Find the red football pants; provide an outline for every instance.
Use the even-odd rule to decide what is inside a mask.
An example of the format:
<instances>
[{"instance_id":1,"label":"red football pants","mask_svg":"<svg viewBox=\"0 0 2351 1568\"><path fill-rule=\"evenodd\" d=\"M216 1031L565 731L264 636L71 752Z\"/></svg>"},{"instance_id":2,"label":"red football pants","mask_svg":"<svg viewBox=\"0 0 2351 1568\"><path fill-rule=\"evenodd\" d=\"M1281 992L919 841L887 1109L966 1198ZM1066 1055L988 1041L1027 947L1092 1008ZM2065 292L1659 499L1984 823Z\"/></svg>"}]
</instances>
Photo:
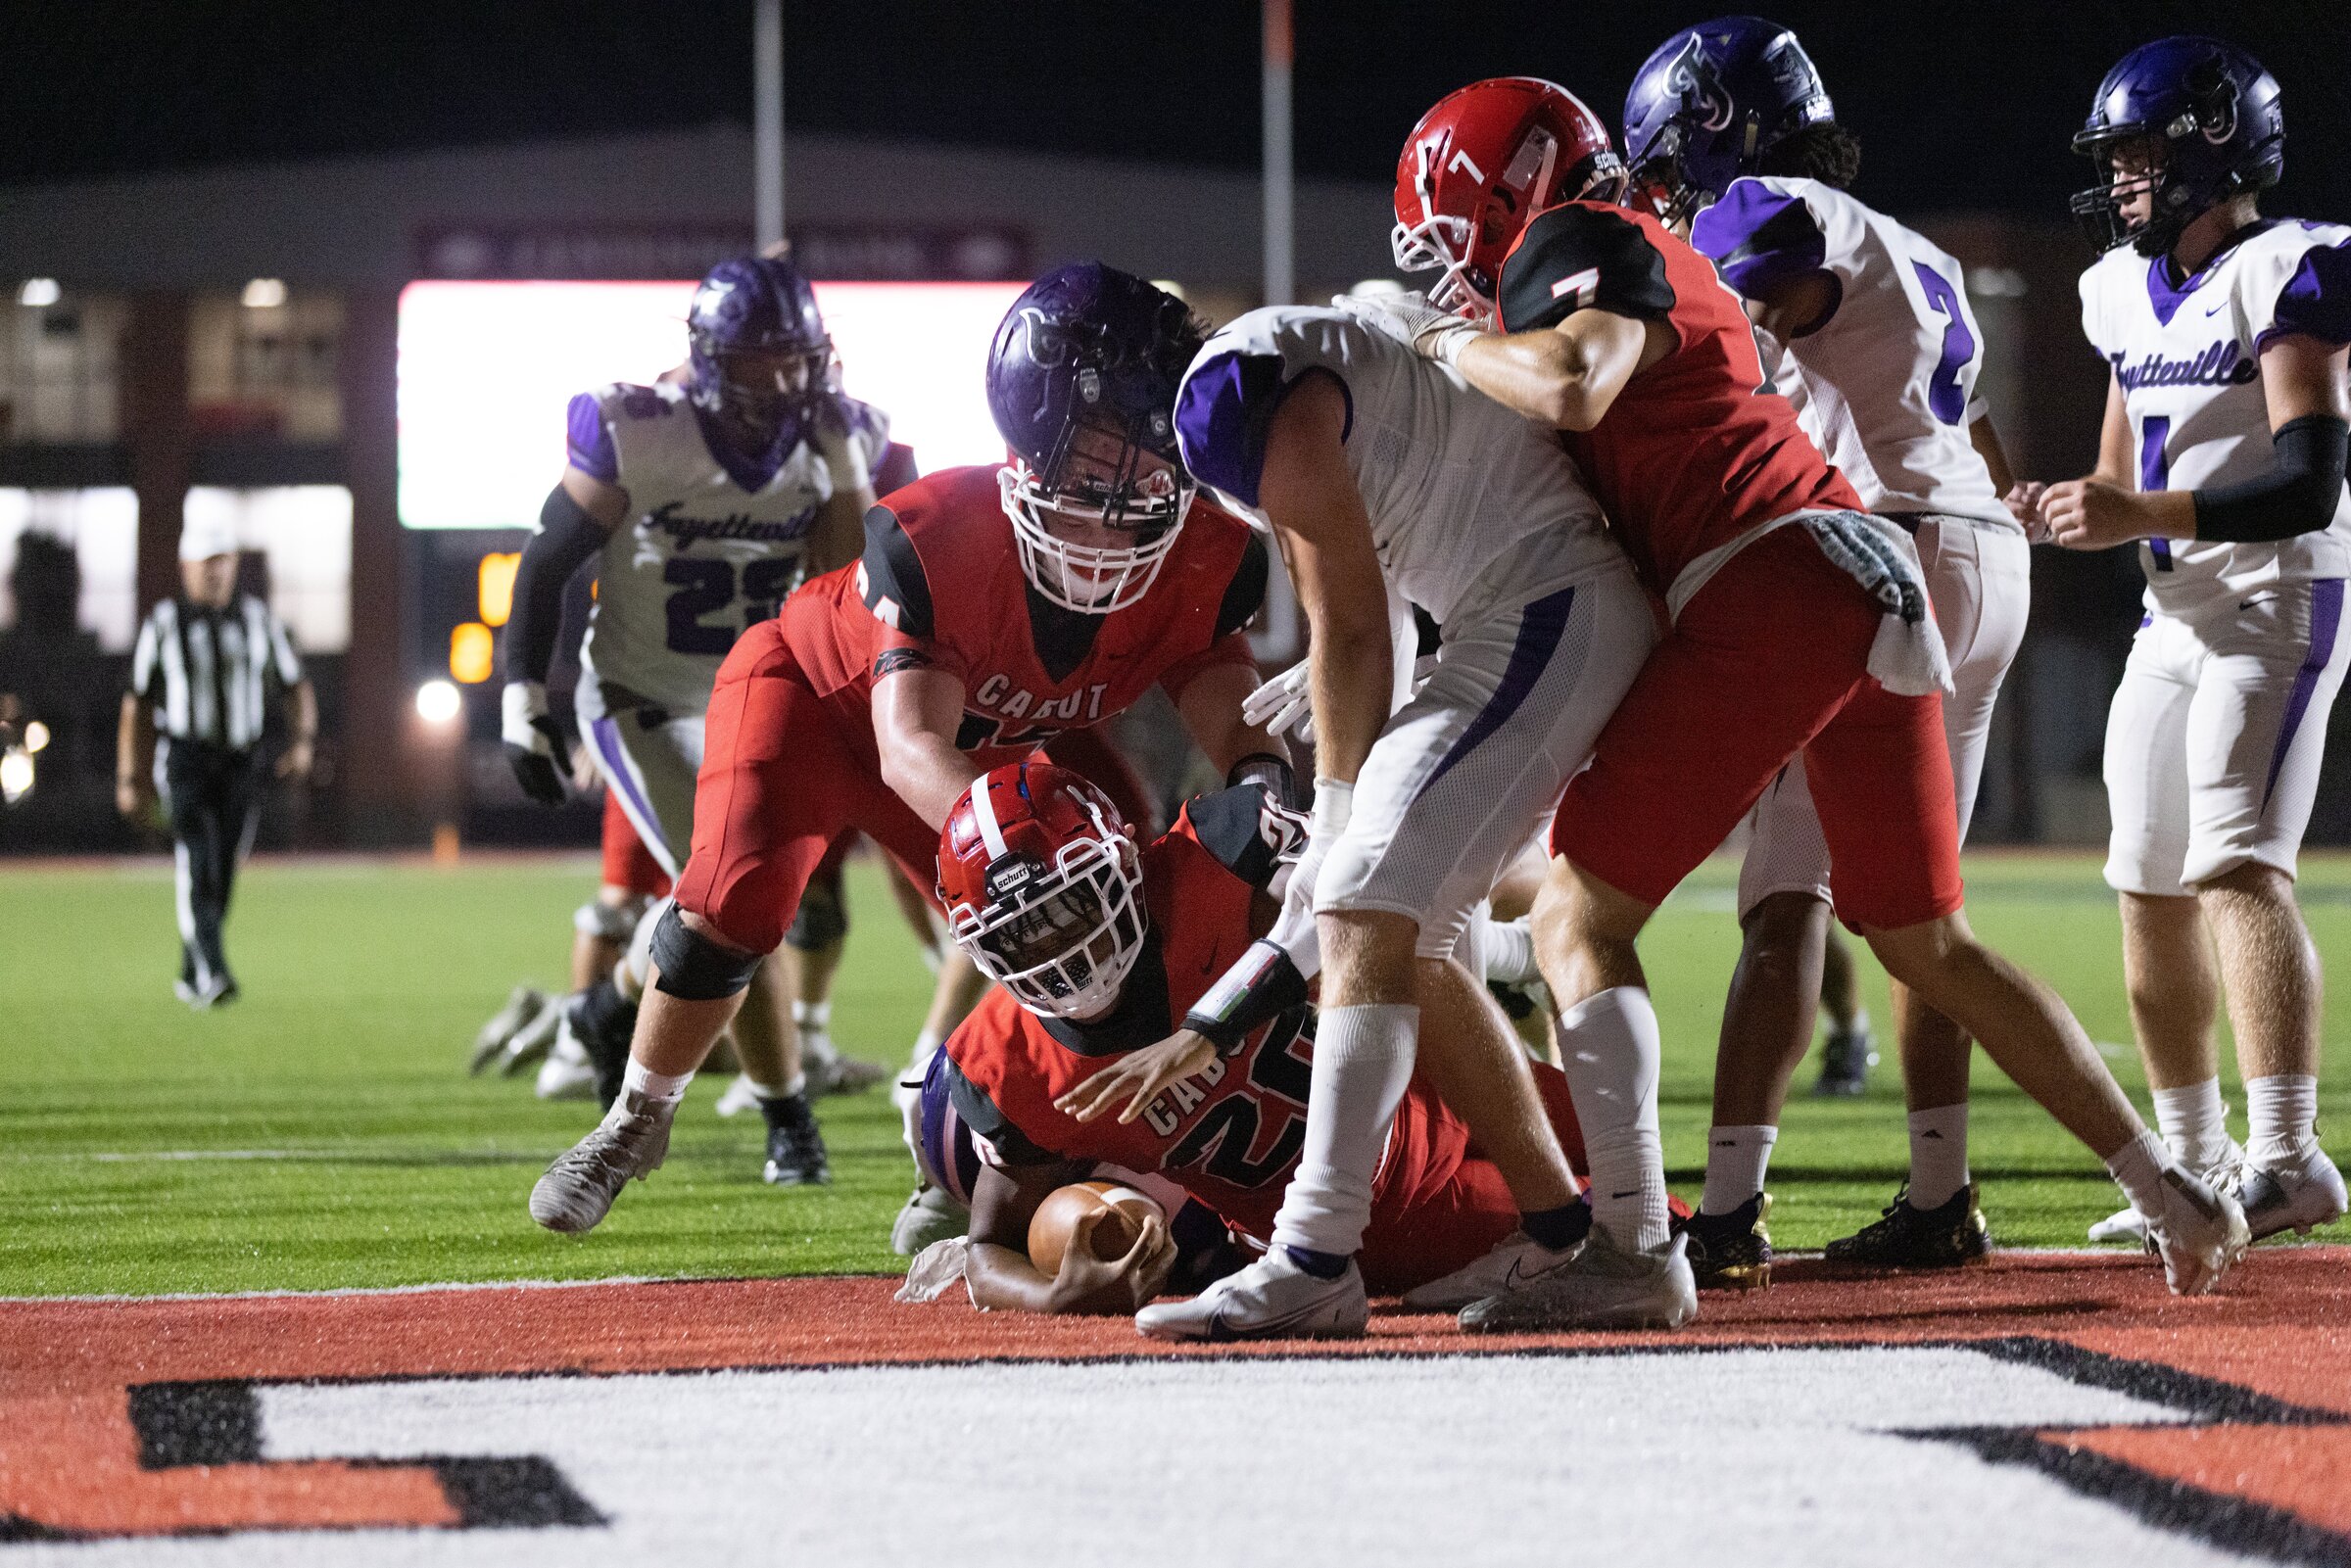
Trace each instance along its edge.
<instances>
[{"instance_id":1,"label":"red football pants","mask_svg":"<svg viewBox=\"0 0 2351 1568\"><path fill-rule=\"evenodd\" d=\"M1955 804L1938 696L1902 697L1886 691L1865 669L1881 611L1798 525L1784 526L1734 555L1696 594L1647 663L1596 742L1593 760L1570 784L1553 824L1552 850L1619 891L1654 907L1726 838L1787 763L1799 752L1831 858L1833 894L1839 917L1854 926L1897 928L1948 915L1962 906Z\"/></svg>"},{"instance_id":2,"label":"red football pants","mask_svg":"<svg viewBox=\"0 0 2351 1568\"><path fill-rule=\"evenodd\" d=\"M709 922L728 943L762 954L779 945L810 878L834 842L849 830L862 831L900 862L919 888L935 884L937 836L882 779L871 730L818 695L769 621L745 634L720 669L706 714L704 759L697 779L692 850L676 892L680 906Z\"/></svg>"}]
</instances>

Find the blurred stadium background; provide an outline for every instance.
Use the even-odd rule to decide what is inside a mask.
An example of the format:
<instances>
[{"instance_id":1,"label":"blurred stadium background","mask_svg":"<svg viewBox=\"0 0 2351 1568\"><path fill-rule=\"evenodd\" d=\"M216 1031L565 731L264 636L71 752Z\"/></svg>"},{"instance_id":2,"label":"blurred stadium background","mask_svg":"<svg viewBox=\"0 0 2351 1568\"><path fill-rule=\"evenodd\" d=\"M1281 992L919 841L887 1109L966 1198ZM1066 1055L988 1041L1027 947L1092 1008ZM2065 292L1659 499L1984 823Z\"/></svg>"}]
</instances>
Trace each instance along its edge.
<instances>
[{"instance_id":1,"label":"blurred stadium background","mask_svg":"<svg viewBox=\"0 0 2351 1568\"><path fill-rule=\"evenodd\" d=\"M122 851L162 842L112 809L114 713L138 617L171 586L182 519L207 512L234 519L248 573L291 625L324 702L322 765L309 788L273 793L263 848L592 842L592 804L550 815L522 802L498 755L495 651L514 555L559 464L563 399L586 385L652 375L681 356L686 281L783 223L840 336L849 390L889 409L925 468L995 455L977 374L988 325L1023 279L1059 261L1091 255L1176 284L1210 317L1389 279L1387 173L1404 129L1438 93L1481 74L1524 70L1559 78L1612 118L1624 81L1654 40L1705 7L1298 5L1295 72L1258 69L1283 3L792 6L777 94L754 90L759 0L647 8L596 1L370 11L248 1L164 8L19 8L0 46L11 101L0 151L0 679L28 721L0 825L0 854ZM2073 279L2087 259L2063 211L2088 170L2066 147L2104 64L2146 36L2222 24L2283 80L2293 152L2277 211L2351 214L2351 119L2331 4L1993 6L1910 9L1800 0L1774 14L1802 32L1867 153L1858 191L1962 258L1986 333L1989 400L2023 472L2055 479L2089 464L2104 373L2080 338ZM2039 551L2032 634L2003 697L1975 841L2095 844L2105 829L2097 761L2104 713L2136 615L2137 566L2125 550L2085 558ZM2337 725L2311 842L2351 842L2351 740ZM1294 651L1296 618L1277 608L1259 632L1268 658ZM761 140L759 103L781 104L784 136Z\"/></svg>"}]
</instances>

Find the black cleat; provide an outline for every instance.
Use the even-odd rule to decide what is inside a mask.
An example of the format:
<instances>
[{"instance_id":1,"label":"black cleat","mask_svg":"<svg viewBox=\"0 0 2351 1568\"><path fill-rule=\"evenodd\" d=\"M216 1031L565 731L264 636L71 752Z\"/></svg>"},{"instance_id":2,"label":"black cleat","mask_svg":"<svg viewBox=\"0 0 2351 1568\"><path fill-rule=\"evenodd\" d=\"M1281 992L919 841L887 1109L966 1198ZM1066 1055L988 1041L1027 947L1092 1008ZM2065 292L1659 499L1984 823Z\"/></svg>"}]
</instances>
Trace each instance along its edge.
<instances>
[{"instance_id":1,"label":"black cleat","mask_svg":"<svg viewBox=\"0 0 2351 1568\"><path fill-rule=\"evenodd\" d=\"M1971 1182L1936 1210L1920 1210L1908 1202L1906 1181L1894 1202L1882 1212L1882 1217L1853 1235L1829 1242L1823 1256L1831 1263L1876 1268L1951 1268L1986 1259L1991 1247L1988 1224L1979 1206L1977 1185Z\"/></svg>"},{"instance_id":2,"label":"black cleat","mask_svg":"<svg viewBox=\"0 0 2351 1568\"><path fill-rule=\"evenodd\" d=\"M1873 1037L1865 1024L1848 1031L1832 1029L1824 1041L1822 1069L1811 1092L1816 1097L1856 1097L1865 1092L1868 1070L1878 1060Z\"/></svg>"},{"instance_id":3,"label":"black cleat","mask_svg":"<svg viewBox=\"0 0 2351 1568\"><path fill-rule=\"evenodd\" d=\"M764 1181L778 1186L830 1184L829 1159L821 1131L805 1095L777 1095L760 1102L768 1128Z\"/></svg>"},{"instance_id":4,"label":"black cleat","mask_svg":"<svg viewBox=\"0 0 2351 1568\"><path fill-rule=\"evenodd\" d=\"M1730 1212L1719 1216L1697 1212L1681 1224L1681 1231L1688 1239L1687 1255L1699 1289L1759 1290L1769 1286L1773 1253L1766 1225L1770 1205L1770 1195L1759 1193Z\"/></svg>"}]
</instances>

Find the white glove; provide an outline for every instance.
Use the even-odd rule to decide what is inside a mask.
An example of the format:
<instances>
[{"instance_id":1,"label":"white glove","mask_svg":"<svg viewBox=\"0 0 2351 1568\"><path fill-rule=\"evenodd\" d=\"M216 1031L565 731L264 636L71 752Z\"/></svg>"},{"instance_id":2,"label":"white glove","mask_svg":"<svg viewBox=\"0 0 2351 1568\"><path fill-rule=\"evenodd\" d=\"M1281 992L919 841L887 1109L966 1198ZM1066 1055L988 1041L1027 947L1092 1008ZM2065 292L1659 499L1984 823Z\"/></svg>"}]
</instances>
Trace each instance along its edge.
<instances>
[{"instance_id":1,"label":"white glove","mask_svg":"<svg viewBox=\"0 0 2351 1568\"><path fill-rule=\"evenodd\" d=\"M1291 869L1281 911L1267 938L1294 954L1318 951L1313 945L1317 884L1330 849L1345 831L1351 815L1354 784L1318 778L1307 842Z\"/></svg>"},{"instance_id":2,"label":"white glove","mask_svg":"<svg viewBox=\"0 0 2351 1568\"><path fill-rule=\"evenodd\" d=\"M1292 734L1301 741L1312 740L1312 723L1308 661L1303 659L1257 687L1242 701L1240 712L1245 723L1273 735Z\"/></svg>"},{"instance_id":3,"label":"white glove","mask_svg":"<svg viewBox=\"0 0 2351 1568\"><path fill-rule=\"evenodd\" d=\"M1409 347L1420 356L1456 366L1461 354L1470 340L1483 335L1477 326L1431 304L1423 293L1416 292L1334 296L1333 306Z\"/></svg>"},{"instance_id":4,"label":"white glove","mask_svg":"<svg viewBox=\"0 0 2351 1568\"><path fill-rule=\"evenodd\" d=\"M1240 713L1247 724L1263 727L1271 735L1288 734L1301 742L1312 743L1314 733L1309 688L1308 661L1302 660L1257 687L1243 700ZM1415 660L1411 693L1415 695L1438 668L1439 656L1433 653Z\"/></svg>"}]
</instances>

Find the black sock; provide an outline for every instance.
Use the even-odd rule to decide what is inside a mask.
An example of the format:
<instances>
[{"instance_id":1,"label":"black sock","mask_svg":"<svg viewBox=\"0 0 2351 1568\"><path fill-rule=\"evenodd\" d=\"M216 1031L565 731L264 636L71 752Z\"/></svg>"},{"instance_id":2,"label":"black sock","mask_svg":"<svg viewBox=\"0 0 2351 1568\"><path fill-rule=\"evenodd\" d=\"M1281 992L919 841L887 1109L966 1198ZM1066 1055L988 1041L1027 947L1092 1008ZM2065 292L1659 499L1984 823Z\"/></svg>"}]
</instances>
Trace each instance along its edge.
<instances>
[{"instance_id":1,"label":"black sock","mask_svg":"<svg viewBox=\"0 0 2351 1568\"><path fill-rule=\"evenodd\" d=\"M1345 1272L1351 1260L1350 1255L1326 1253L1285 1244L1284 1250L1290 1258L1304 1272L1320 1279L1336 1279Z\"/></svg>"},{"instance_id":2,"label":"black sock","mask_svg":"<svg viewBox=\"0 0 2351 1568\"><path fill-rule=\"evenodd\" d=\"M766 1125L772 1130L795 1130L807 1124L812 1118L812 1112L804 1093L779 1094L760 1098L759 1104Z\"/></svg>"},{"instance_id":3,"label":"black sock","mask_svg":"<svg viewBox=\"0 0 2351 1568\"><path fill-rule=\"evenodd\" d=\"M1592 1212L1587 1198L1581 1194L1568 1204L1544 1211L1521 1212L1520 1227L1537 1244L1553 1251L1562 1251L1582 1241L1588 1235L1592 1220Z\"/></svg>"}]
</instances>

